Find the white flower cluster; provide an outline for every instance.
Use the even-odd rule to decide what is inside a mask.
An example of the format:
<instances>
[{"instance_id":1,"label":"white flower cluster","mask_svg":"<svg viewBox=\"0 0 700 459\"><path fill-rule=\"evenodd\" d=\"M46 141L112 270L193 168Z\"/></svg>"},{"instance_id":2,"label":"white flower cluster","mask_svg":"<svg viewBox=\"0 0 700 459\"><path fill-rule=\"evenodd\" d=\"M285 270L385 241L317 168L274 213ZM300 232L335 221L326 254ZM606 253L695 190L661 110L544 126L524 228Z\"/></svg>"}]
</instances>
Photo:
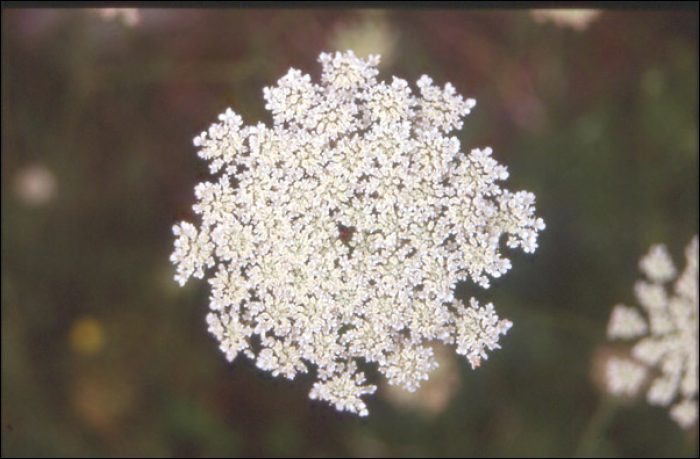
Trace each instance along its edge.
<instances>
[{"instance_id":1,"label":"white flower cluster","mask_svg":"<svg viewBox=\"0 0 700 459\"><path fill-rule=\"evenodd\" d=\"M171 260L178 266L176 279L183 285L190 276L204 277L206 268L214 267L208 324L230 362L242 351L262 369L290 379L316 365L318 379L311 391L311 398L327 401L338 409L366 415L368 410L360 397L375 391L358 368L358 362L376 363L389 382L411 391L437 366L429 342L437 339L452 345L476 368L512 324L498 318L491 303L482 308L474 298L468 307L454 297L455 283L468 278L486 288L490 277L501 277L512 265L500 252L501 238L507 234L507 246L534 253L543 220L534 216L534 194L523 191L515 193L500 188L497 182L507 178L506 168L491 158L491 148L462 153L458 138L448 135L475 106L475 100L462 98L449 83L440 89L425 75L418 82L420 96L414 95L406 81L395 77L391 84L376 81L378 56L363 60L351 52L320 55L323 71L320 86L294 68L263 93L275 124L244 127L241 118L229 109L194 141L202 158L210 161L211 173L223 172L217 182L198 184L194 209L203 219L199 229L185 221L174 227L176 242Z\"/></svg>"},{"instance_id":2,"label":"white flower cluster","mask_svg":"<svg viewBox=\"0 0 700 459\"><path fill-rule=\"evenodd\" d=\"M675 403L670 411L671 418L684 428L692 426L698 419L698 286L698 236L695 236L685 250L687 265L684 272L676 279L677 272L665 246L661 245L653 246L648 253L640 262L640 267L650 282L639 280L635 286L635 294L645 313L647 318L636 308L618 305L613 309L608 327L608 336L612 339L638 340L631 350L632 359L613 358L609 361L607 369L608 389L615 394L635 395L648 378L653 380L647 393L647 398L650 404L665 406ZM669 295L665 285L676 278L673 295Z\"/></svg>"}]
</instances>

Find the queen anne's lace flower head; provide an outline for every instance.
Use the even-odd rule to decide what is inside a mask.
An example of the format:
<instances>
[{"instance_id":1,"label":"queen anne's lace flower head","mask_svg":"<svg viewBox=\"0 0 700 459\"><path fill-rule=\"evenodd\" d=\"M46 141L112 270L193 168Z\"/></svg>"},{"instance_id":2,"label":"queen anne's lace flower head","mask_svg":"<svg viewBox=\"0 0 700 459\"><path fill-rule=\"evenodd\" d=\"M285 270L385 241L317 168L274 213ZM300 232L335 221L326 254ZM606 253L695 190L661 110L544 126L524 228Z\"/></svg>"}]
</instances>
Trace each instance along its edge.
<instances>
[{"instance_id":1,"label":"queen anne's lace flower head","mask_svg":"<svg viewBox=\"0 0 700 459\"><path fill-rule=\"evenodd\" d=\"M636 296L645 314L634 308L618 304L613 310L608 327L608 336L612 339L638 339L631 352L632 359L611 359L607 367L608 387L611 393L632 395L640 389L647 377L651 376L652 382L646 395L650 404L668 406L674 403L670 412L672 418L685 429L696 423L698 415L698 236L695 236L687 247L685 253L687 264L685 270L676 280L673 294L669 295L665 285L676 277L677 272L665 246L661 245L653 246L640 262L640 268L646 275L649 281L638 281L635 287Z\"/></svg>"},{"instance_id":2,"label":"queen anne's lace flower head","mask_svg":"<svg viewBox=\"0 0 700 459\"><path fill-rule=\"evenodd\" d=\"M175 226L175 251L170 259L178 266L176 280L183 285L190 276L204 277L206 268L212 268L209 325L230 362L241 352L255 361L259 368L291 379L315 364L318 374L310 396L364 416L368 411L360 396L376 391L358 368L358 361L375 363L390 383L414 391L436 366L430 341L439 340L454 345L476 368L512 324L498 318L491 304L482 307L474 298L467 307L453 295L456 282L469 279L487 288L491 277L500 277L512 266L500 251L500 240L505 234L507 246L534 253L543 220L534 216L534 194L523 191L513 193L497 185L509 175L491 156L491 148L462 153L459 140L449 133L462 127L462 119L476 103L457 94L452 84L439 89L426 75L418 80L420 95L415 95L406 81L395 77L390 83L376 81L378 57L362 60L350 52L320 55L323 71L320 85L293 68L274 87L263 89L267 108L272 114L274 125L244 126L241 118L229 109L194 141L200 156L210 162L211 173L222 172L218 180L197 185L195 211L203 219L199 229L185 221Z\"/></svg>"}]
</instances>

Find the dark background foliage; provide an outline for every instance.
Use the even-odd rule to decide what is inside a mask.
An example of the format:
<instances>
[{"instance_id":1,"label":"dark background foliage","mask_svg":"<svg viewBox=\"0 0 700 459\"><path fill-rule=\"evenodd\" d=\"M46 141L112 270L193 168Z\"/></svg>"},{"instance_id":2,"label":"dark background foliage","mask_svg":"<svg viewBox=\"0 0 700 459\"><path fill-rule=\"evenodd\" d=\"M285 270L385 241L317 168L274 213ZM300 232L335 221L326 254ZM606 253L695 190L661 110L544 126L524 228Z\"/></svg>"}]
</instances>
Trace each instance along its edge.
<instances>
[{"instance_id":1,"label":"dark background foliage","mask_svg":"<svg viewBox=\"0 0 700 459\"><path fill-rule=\"evenodd\" d=\"M4 9L2 19L2 456L298 456L697 456L698 424L685 433L668 418L668 410L647 405L643 399L620 401L606 396L600 383L604 358L627 348L606 342L605 329L614 303L633 304L638 261L652 243L667 243L679 269L684 267L683 248L698 230L698 11L605 11L581 29L538 20L530 11L314 10L139 10L138 23L88 10ZM192 280L181 290L173 280L171 226L180 219L193 220L194 185L208 176L207 166L197 158L191 140L230 106L249 124L270 120L261 94L292 66L319 77L318 53L347 44L359 52L384 51L380 79L396 75L414 82L424 73L479 101L459 136L464 148L493 146L495 157L510 168L509 190L527 189L536 193L538 213L547 223L536 255L512 254L514 268L487 291L465 283L458 288L459 297L493 301L499 313L516 324L477 371L449 351L452 384L436 389L448 402L399 404L384 385L369 400L370 417L361 419L308 400L309 376L292 382L268 376L242 357L229 365L206 329L207 283Z\"/></svg>"}]
</instances>

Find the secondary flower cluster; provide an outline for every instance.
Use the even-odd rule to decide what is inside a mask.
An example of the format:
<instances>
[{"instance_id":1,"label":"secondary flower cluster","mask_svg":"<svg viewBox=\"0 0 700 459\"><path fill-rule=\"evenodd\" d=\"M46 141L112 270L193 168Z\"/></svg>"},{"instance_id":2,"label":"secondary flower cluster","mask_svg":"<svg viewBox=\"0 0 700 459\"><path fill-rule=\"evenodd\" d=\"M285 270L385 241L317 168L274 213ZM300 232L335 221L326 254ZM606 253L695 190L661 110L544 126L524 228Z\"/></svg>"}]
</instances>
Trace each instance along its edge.
<instances>
[{"instance_id":1,"label":"secondary flower cluster","mask_svg":"<svg viewBox=\"0 0 700 459\"><path fill-rule=\"evenodd\" d=\"M687 266L679 277L665 246L656 244L640 262L640 268L650 281L638 281L635 287L635 294L645 313L646 317L636 308L618 305L613 309L608 328L608 337L614 339L638 340L631 352L632 359L613 358L609 361L607 371L609 390L615 394L634 395L650 377L653 381L647 393L648 402L655 405L668 406L675 402L670 411L671 418L684 428L692 426L698 419L698 286L698 236L694 236L685 251ZM664 285L675 279L674 291L671 296Z\"/></svg>"},{"instance_id":2,"label":"secondary flower cluster","mask_svg":"<svg viewBox=\"0 0 700 459\"><path fill-rule=\"evenodd\" d=\"M482 306L473 298L467 307L453 295L456 282L469 279L484 287L510 269L512 263L499 252L504 235L507 246L534 253L544 222L533 215L535 196L528 192L509 192L498 185L509 173L491 157L491 148L460 152L460 141L449 132L462 127L462 119L475 106L475 100L462 98L449 83L440 89L426 75L417 80L420 95L413 94L406 81L395 77L391 83L376 81L378 56L363 60L350 52L320 55L323 70L320 84L313 83L310 77L293 68L272 87L263 90L274 125L243 126L242 118L229 109L214 124L194 140L201 158L210 161L211 173L222 172L218 180L197 185L194 209L203 218L199 228L185 221L175 226L175 250L171 258L177 267L176 279L183 285L190 276L204 277L206 268L212 268L209 326L230 362L241 352L255 361L259 368L291 379L315 364L318 376L309 396L332 403L338 409L367 415L361 396L376 391L357 367L362 361L376 364L388 381L412 392L436 366L430 341L439 340L452 345L476 368L512 324L498 318L491 304Z\"/></svg>"}]
</instances>

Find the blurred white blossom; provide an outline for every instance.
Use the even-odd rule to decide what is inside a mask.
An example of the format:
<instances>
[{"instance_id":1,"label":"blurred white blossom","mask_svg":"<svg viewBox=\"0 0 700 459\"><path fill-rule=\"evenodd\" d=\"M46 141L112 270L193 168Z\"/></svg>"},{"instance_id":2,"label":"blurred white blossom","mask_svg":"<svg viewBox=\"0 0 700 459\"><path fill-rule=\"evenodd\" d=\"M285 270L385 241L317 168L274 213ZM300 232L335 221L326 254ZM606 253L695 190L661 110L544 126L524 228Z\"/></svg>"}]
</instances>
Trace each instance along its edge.
<instances>
[{"instance_id":1,"label":"blurred white blossom","mask_svg":"<svg viewBox=\"0 0 700 459\"><path fill-rule=\"evenodd\" d=\"M687 265L684 271L676 278L677 271L665 246L656 244L640 262L639 266L649 281L640 280L635 286L635 293L644 313L635 308L619 305L613 309L608 328L608 336L612 339L638 340L632 348L631 359L612 359L608 364L608 389L615 394L632 394L640 387L647 373L651 374L652 382L647 393L648 402L655 405L668 406L673 403L670 412L672 419L685 429L697 422L698 413L698 236L695 236L686 248L685 253ZM669 292L666 284L674 280L673 293Z\"/></svg>"},{"instance_id":2,"label":"blurred white blossom","mask_svg":"<svg viewBox=\"0 0 700 459\"><path fill-rule=\"evenodd\" d=\"M453 296L456 282L469 279L487 289L490 277L501 277L512 265L499 251L503 235L507 246L534 253L543 220L534 216L534 194L525 191L511 192L497 185L508 177L507 169L492 158L490 148L461 152L459 139L450 135L476 103L457 94L451 83L439 89L427 75L418 80L419 95L414 95L406 81L395 77L391 83L376 81L378 56L360 59L350 52L320 55L323 70L320 85L293 68L263 94L275 124L244 126L241 117L228 108L210 128L194 140L201 158L210 161L210 172L221 174L217 181L201 183L194 189L199 202L192 208L203 218L199 228L185 221L175 226L175 250L170 260L178 266L176 280L183 285L191 275L200 278L212 267L209 327L230 362L241 352L264 370L290 379L316 365L317 377L310 398L323 400L342 410L367 415L362 396L376 391L357 366L363 361L376 364L389 383L413 392L437 365L429 342L439 340L452 345L477 368L488 351L499 348L498 340L512 325L499 317L490 303L483 307L473 298L467 307Z\"/></svg>"},{"instance_id":3,"label":"blurred white blossom","mask_svg":"<svg viewBox=\"0 0 700 459\"><path fill-rule=\"evenodd\" d=\"M601 10L591 9L537 9L530 12L534 20L539 23L549 22L550 21L560 28L568 27L580 31L587 29L591 22L598 18L601 14Z\"/></svg>"},{"instance_id":4,"label":"blurred white blossom","mask_svg":"<svg viewBox=\"0 0 700 459\"><path fill-rule=\"evenodd\" d=\"M56 197L58 185L55 175L44 163L35 163L20 169L16 174L14 178L14 191L18 199L25 204L29 206L41 206L47 204Z\"/></svg>"},{"instance_id":5,"label":"blurred white blossom","mask_svg":"<svg viewBox=\"0 0 700 459\"><path fill-rule=\"evenodd\" d=\"M448 408L450 402L461 385L459 369L457 365L457 356L446 346L438 343L433 346L435 360L438 366L430 375L430 379L426 381L414 392L403 391L399 386L392 386L387 383L380 386L383 398L396 408L403 410L416 410L428 416L437 416Z\"/></svg>"},{"instance_id":6,"label":"blurred white blossom","mask_svg":"<svg viewBox=\"0 0 700 459\"><path fill-rule=\"evenodd\" d=\"M137 26L141 21L141 11L137 8L100 8L91 10L105 21L114 20L121 20L126 25L130 27Z\"/></svg>"}]
</instances>

